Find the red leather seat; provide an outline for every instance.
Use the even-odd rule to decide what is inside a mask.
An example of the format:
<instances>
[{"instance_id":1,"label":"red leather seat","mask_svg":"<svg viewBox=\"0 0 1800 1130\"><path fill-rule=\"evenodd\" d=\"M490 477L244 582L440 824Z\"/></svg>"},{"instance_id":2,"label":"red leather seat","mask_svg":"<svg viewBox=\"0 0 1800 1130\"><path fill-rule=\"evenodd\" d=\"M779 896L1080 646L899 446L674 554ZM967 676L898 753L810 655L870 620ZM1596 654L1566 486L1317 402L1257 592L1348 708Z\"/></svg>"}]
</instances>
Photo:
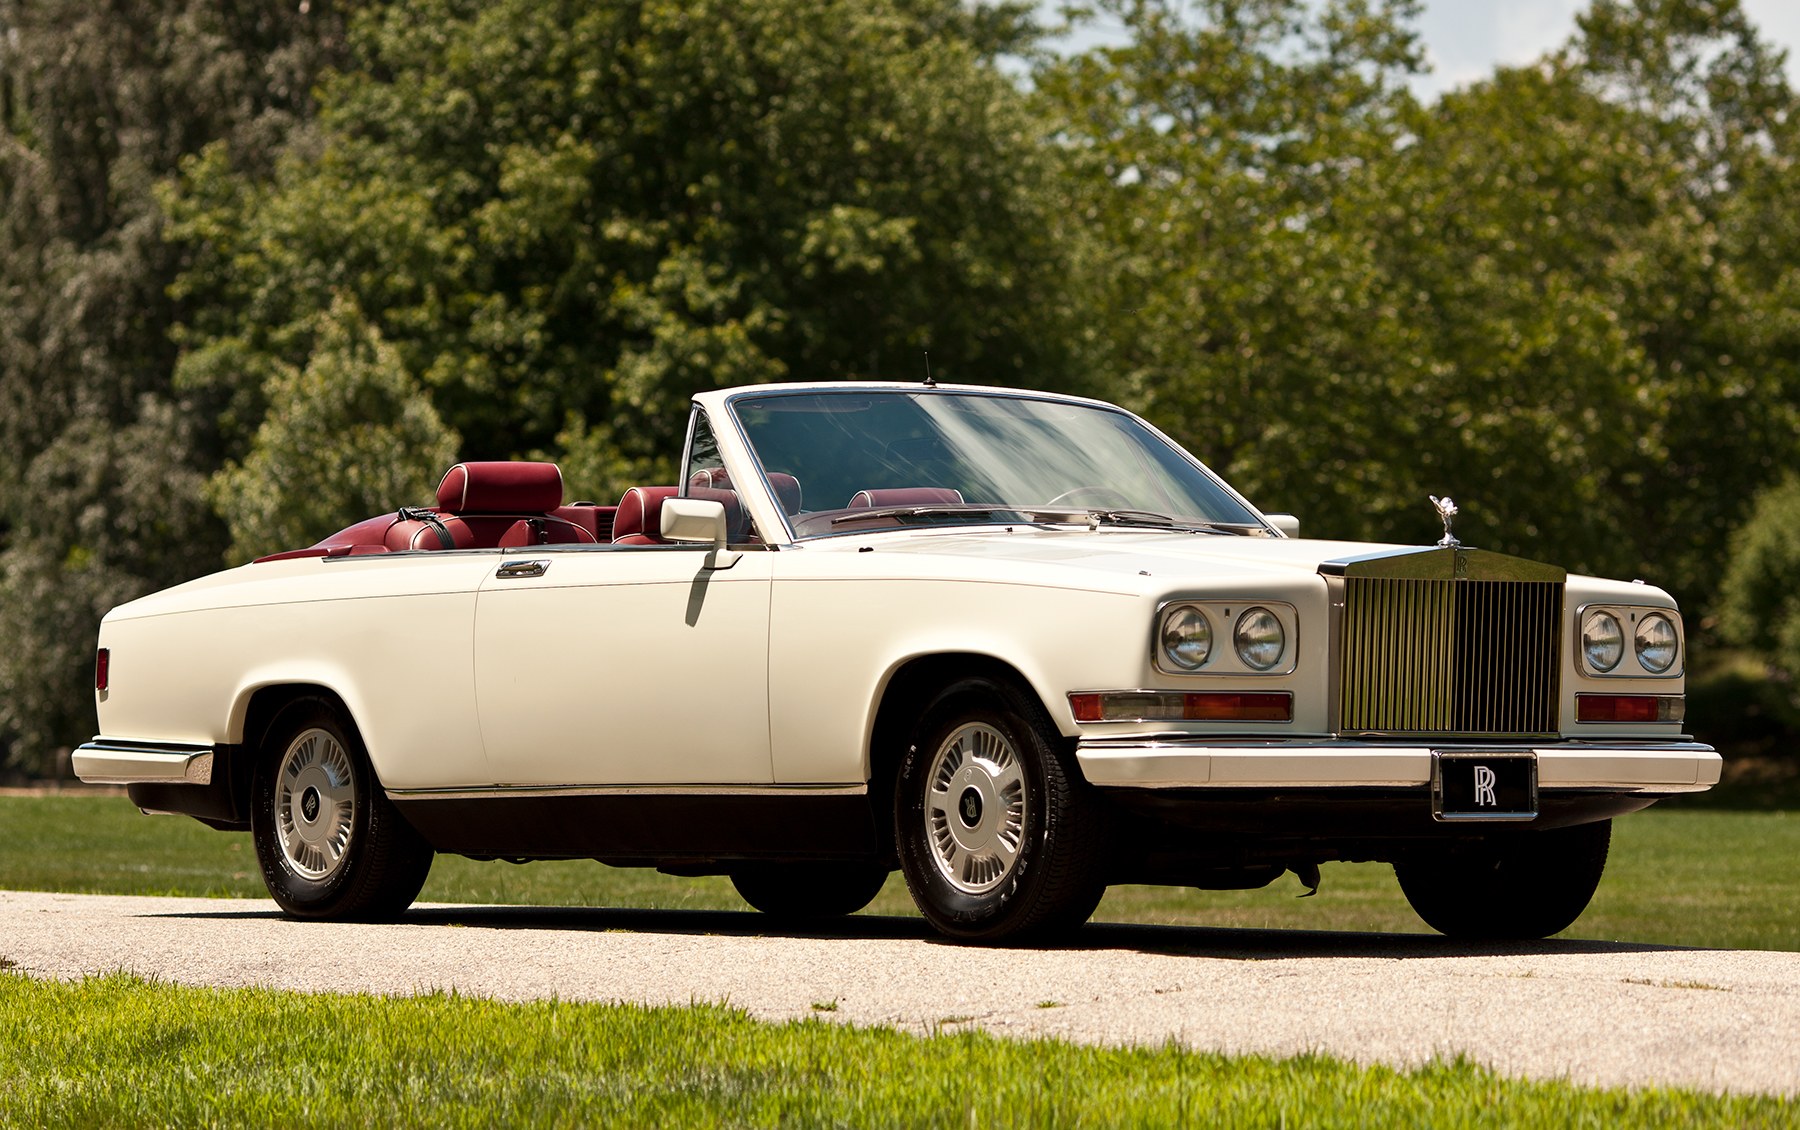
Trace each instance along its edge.
<instances>
[{"instance_id":1,"label":"red leather seat","mask_svg":"<svg viewBox=\"0 0 1800 1130\"><path fill-rule=\"evenodd\" d=\"M678 488L659 486L655 487L634 487L627 490L621 499L614 516L612 544L635 545L667 544L661 536L661 510L663 502L678 495Z\"/></svg>"},{"instance_id":2,"label":"red leather seat","mask_svg":"<svg viewBox=\"0 0 1800 1130\"><path fill-rule=\"evenodd\" d=\"M519 461L461 462L446 472L438 487L436 510L405 510L386 532L384 540L389 549L488 548L514 548L539 544L591 543L597 538L584 527L552 513L562 505L563 485L560 469L554 463Z\"/></svg>"},{"instance_id":3,"label":"red leather seat","mask_svg":"<svg viewBox=\"0 0 1800 1130\"><path fill-rule=\"evenodd\" d=\"M769 472L767 479L784 513L790 516L798 514L802 508L803 496L801 484L795 476L780 472Z\"/></svg>"},{"instance_id":4,"label":"red leather seat","mask_svg":"<svg viewBox=\"0 0 1800 1130\"><path fill-rule=\"evenodd\" d=\"M560 470L555 463L520 461L459 462L444 475L437 490L437 508L410 508L358 522L306 549L285 551L256 559L260 561L319 556L327 557L419 549L464 548L510 548L541 544L594 543L603 524L610 534L611 509L584 502L562 507L563 482Z\"/></svg>"}]
</instances>

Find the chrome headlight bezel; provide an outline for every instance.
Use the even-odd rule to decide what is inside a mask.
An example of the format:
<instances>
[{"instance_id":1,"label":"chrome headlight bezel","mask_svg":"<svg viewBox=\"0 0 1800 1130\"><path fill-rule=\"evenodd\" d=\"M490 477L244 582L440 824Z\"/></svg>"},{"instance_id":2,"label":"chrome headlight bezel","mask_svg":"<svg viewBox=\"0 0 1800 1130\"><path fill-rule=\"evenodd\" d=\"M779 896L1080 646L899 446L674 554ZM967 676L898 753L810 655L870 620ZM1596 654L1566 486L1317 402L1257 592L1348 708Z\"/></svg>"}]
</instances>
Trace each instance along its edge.
<instances>
[{"instance_id":1,"label":"chrome headlight bezel","mask_svg":"<svg viewBox=\"0 0 1800 1130\"><path fill-rule=\"evenodd\" d=\"M1158 606L1151 643L1153 666L1158 673L1181 677L1265 677L1291 674L1297 666L1300 630L1299 614L1294 605L1280 601L1202 598L1172 598ZM1240 626L1257 612L1267 616L1281 636L1281 647L1273 662L1264 667L1256 664L1267 656L1253 654L1247 658L1240 647ZM1194 665L1185 664L1172 653L1173 639L1182 636L1181 625L1188 616L1203 618L1212 634L1206 660ZM1256 619L1254 623L1267 633L1268 624Z\"/></svg>"},{"instance_id":2,"label":"chrome headlight bezel","mask_svg":"<svg viewBox=\"0 0 1800 1130\"><path fill-rule=\"evenodd\" d=\"M1595 602L1578 608L1575 619L1575 660L1578 675L1599 679L1677 679L1684 675L1685 635L1679 611L1668 607ZM1619 657L1611 666L1600 666L1590 653L1591 625L1600 624L1608 620L1616 627L1617 635L1613 642ZM1668 651L1666 666L1655 666L1659 648Z\"/></svg>"}]
</instances>

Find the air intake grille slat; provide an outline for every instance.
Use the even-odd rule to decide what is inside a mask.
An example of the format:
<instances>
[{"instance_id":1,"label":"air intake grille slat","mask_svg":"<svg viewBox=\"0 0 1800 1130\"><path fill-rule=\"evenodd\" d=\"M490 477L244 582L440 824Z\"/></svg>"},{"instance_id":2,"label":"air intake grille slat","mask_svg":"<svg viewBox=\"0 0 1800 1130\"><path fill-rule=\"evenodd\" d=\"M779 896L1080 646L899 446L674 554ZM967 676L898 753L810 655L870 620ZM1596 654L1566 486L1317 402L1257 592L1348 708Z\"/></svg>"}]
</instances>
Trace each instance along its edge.
<instances>
[{"instance_id":1,"label":"air intake grille slat","mask_svg":"<svg viewBox=\"0 0 1800 1130\"><path fill-rule=\"evenodd\" d=\"M1341 729L1346 732L1514 735L1554 733L1558 727L1561 615L1564 586L1561 582L1347 578L1342 629Z\"/></svg>"}]
</instances>

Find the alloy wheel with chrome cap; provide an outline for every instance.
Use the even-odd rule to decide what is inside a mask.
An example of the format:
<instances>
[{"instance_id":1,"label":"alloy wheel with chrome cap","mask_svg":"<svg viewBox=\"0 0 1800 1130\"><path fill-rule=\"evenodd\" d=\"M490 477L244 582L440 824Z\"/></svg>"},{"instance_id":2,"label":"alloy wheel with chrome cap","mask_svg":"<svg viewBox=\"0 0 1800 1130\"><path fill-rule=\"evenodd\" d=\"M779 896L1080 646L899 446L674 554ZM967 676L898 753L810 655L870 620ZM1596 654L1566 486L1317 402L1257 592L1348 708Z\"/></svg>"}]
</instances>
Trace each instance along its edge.
<instances>
[{"instance_id":1,"label":"alloy wheel with chrome cap","mask_svg":"<svg viewBox=\"0 0 1800 1130\"><path fill-rule=\"evenodd\" d=\"M1092 912L1105 888L1100 868L1106 832L1103 808L1036 700L1001 679L973 676L944 687L925 712L899 768L896 790L895 835L901 869L916 904L935 928L956 938L993 941L1039 936L1080 925Z\"/></svg>"},{"instance_id":2,"label":"alloy wheel with chrome cap","mask_svg":"<svg viewBox=\"0 0 1800 1130\"><path fill-rule=\"evenodd\" d=\"M291 916L303 918L377 920L394 918L413 902L430 869L433 851L386 797L375 778L356 728L339 703L320 697L302 697L282 708L267 728L255 756L251 786L251 832L266 885L275 901Z\"/></svg>"}]
</instances>

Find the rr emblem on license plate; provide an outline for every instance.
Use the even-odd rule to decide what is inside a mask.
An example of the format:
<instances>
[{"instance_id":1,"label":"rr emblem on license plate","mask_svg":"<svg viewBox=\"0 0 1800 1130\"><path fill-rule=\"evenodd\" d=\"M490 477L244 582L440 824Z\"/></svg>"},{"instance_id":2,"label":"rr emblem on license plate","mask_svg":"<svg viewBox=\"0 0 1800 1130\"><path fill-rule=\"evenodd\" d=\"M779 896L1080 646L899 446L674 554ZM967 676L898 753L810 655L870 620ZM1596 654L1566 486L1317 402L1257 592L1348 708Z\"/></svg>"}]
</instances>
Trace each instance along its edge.
<instances>
[{"instance_id":1,"label":"rr emblem on license plate","mask_svg":"<svg viewBox=\"0 0 1800 1130\"><path fill-rule=\"evenodd\" d=\"M1526 821L1536 818L1538 809L1536 759L1534 752L1514 750L1433 751L1432 779L1433 817L1440 821Z\"/></svg>"}]
</instances>

